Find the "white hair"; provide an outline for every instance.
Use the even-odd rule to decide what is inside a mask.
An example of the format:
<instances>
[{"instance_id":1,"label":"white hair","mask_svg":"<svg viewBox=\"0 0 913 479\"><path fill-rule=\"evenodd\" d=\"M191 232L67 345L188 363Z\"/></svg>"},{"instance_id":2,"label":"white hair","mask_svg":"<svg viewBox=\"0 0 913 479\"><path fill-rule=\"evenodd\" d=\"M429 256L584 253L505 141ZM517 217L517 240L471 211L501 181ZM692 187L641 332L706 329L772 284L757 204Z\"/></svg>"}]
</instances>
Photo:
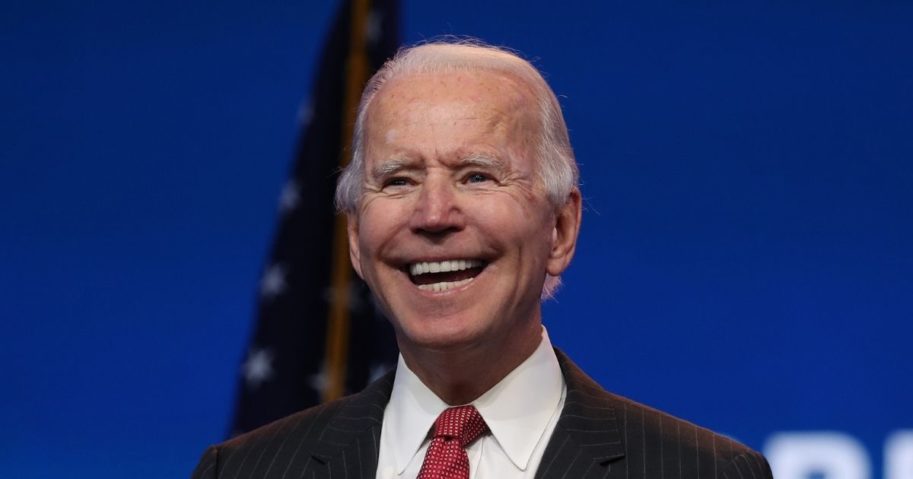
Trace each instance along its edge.
<instances>
[{"instance_id":1,"label":"white hair","mask_svg":"<svg viewBox=\"0 0 913 479\"><path fill-rule=\"evenodd\" d=\"M484 44L476 40L437 41L400 49L392 59L387 61L368 82L362 94L353 131L352 159L342 172L337 185L335 198L337 210L351 214L355 213L363 192L365 169L364 127L368 110L374 98L383 85L397 76L428 73L449 73L461 71L485 71L503 74L518 80L530 88L535 99L540 126L535 143L538 176L550 202L556 208L563 206L572 190L578 186L579 173L558 99L537 69L528 62L509 50ZM559 277L547 276L542 297L551 297L560 283Z\"/></svg>"}]
</instances>

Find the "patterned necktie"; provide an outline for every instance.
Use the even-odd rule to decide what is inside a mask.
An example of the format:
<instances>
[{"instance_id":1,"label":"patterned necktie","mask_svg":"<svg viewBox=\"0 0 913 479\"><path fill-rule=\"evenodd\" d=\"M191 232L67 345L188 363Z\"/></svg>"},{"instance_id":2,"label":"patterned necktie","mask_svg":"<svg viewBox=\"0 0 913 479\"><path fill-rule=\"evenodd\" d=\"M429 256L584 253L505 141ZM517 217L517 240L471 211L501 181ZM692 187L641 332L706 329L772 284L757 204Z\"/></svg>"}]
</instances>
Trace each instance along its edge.
<instances>
[{"instance_id":1,"label":"patterned necktie","mask_svg":"<svg viewBox=\"0 0 913 479\"><path fill-rule=\"evenodd\" d=\"M451 408L447 409L440 414L435 422L433 438L427 450L425 458L419 473L417 479L469 479L469 463L468 456L464 448L489 430L483 419L475 407L470 405Z\"/></svg>"}]
</instances>

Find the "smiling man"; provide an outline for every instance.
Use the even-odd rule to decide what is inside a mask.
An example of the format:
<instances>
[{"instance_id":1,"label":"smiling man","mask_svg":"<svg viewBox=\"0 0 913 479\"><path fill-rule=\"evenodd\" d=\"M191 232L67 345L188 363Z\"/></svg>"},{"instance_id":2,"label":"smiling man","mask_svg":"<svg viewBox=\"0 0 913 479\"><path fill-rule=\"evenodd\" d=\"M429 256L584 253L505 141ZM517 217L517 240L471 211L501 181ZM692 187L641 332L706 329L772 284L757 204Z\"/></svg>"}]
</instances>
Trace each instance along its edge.
<instances>
[{"instance_id":1,"label":"smiling man","mask_svg":"<svg viewBox=\"0 0 913 479\"><path fill-rule=\"evenodd\" d=\"M352 264L393 324L401 355L396 371L355 395L296 414L207 450L193 477L230 477L451 478L737 478L768 478L771 473L762 456L723 436L605 391L552 346L541 322L540 298L551 295L574 253L582 213L577 168L557 98L534 67L511 52L478 44L433 43L403 50L371 79L362 97L356 127L352 160L339 181L336 203L347 216Z\"/></svg>"}]
</instances>

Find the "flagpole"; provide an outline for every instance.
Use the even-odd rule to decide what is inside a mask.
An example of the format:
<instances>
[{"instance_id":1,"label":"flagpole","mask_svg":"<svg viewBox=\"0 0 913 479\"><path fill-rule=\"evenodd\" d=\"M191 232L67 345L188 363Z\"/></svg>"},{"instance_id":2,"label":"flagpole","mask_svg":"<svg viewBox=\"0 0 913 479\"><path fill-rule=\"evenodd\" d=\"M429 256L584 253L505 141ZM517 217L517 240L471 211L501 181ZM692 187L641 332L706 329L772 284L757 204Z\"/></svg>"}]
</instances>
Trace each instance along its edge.
<instances>
[{"instance_id":1,"label":"flagpole","mask_svg":"<svg viewBox=\"0 0 913 479\"><path fill-rule=\"evenodd\" d=\"M327 333L325 358L327 381L322 398L324 402L340 398L345 392L346 375L350 322L349 305L350 297L351 267L349 258L346 220L345 215L337 214L334 224L334 232L331 281L331 297ZM352 0L350 18L350 34L343 119L339 167L344 167L348 162L347 147L351 142L356 110L362 88L367 79L368 70L365 39L368 14L370 6L368 0Z\"/></svg>"}]
</instances>

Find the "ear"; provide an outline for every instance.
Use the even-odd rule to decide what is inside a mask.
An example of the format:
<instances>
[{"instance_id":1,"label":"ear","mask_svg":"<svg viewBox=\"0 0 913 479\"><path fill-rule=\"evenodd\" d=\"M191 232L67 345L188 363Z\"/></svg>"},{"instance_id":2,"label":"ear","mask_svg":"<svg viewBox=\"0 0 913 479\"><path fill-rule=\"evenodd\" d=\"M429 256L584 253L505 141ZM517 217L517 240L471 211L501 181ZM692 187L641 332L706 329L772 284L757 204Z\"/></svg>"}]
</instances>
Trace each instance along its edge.
<instances>
[{"instance_id":1,"label":"ear","mask_svg":"<svg viewBox=\"0 0 913 479\"><path fill-rule=\"evenodd\" d=\"M551 248L547 266L547 273L557 277L567 268L573 256L575 249L580 227L582 210L581 203L581 194L578 188L574 188L569 195L564 205L557 210Z\"/></svg>"},{"instance_id":2,"label":"ear","mask_svg":"<svg viewBox=\"0 0 913 479\"><path fill-rule=\"evenodd\" d=\"M358 223L357 218L354 214L347 213L346 216L348 241L349 247L349 254L352 265L358 276L364 279L361 269L360 256L360 248L358 238Z\"/></svg>"}]
</instances>

